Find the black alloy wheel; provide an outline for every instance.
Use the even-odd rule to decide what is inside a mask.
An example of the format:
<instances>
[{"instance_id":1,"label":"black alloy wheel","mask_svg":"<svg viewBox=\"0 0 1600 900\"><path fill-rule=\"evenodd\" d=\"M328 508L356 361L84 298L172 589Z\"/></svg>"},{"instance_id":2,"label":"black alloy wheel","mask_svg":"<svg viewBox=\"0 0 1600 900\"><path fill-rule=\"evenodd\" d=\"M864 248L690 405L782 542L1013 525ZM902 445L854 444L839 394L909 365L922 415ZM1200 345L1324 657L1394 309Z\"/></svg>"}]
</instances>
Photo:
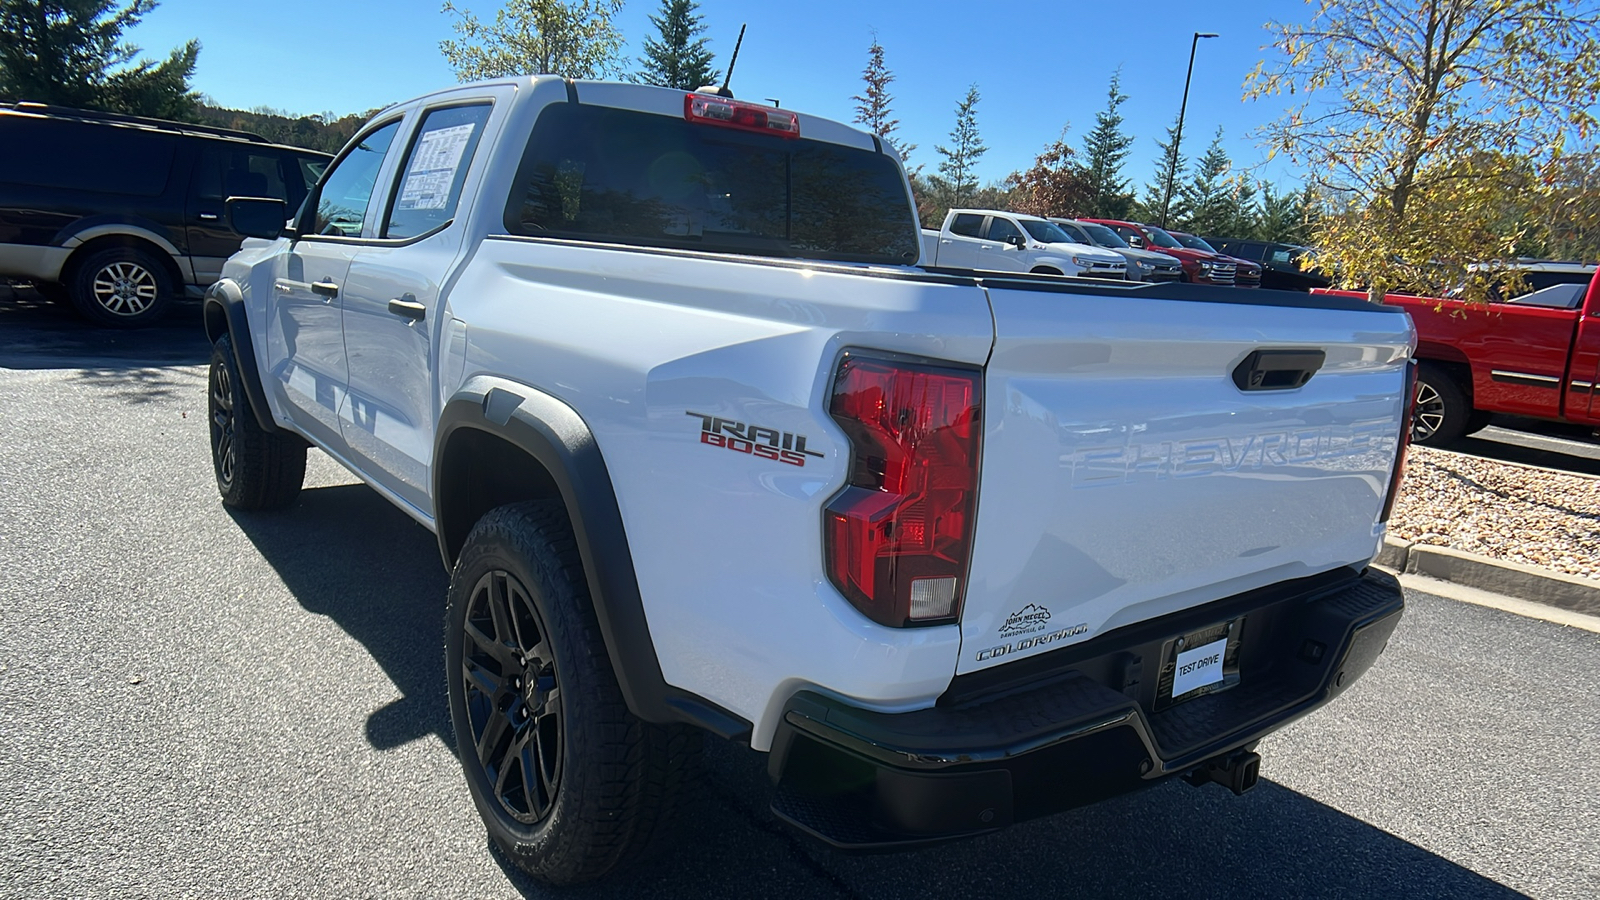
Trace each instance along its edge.
<instances>
[{"instance_id":1,"label":"black alloy wheel","mask_svg":"<svg viewBox=\"0 0 1600 900\"><path fill-rule=\"evenodd\" d=\"M214 358L209 368L209 399L210 439L215 471L220 492L227 494L234 482L237 465L237 453L235 439L236 414L232 378L229 368L221 358Z\"/></svg>"},{"instance_id":2,"label":"black alloy wheel","mask_svg":"<svg viewBox=\"0 0 1600 900\"><path fill-rule=\"evenodd\" d=\"M545 819L556 802L563 766L562 700L552 647L546 628L527 588L510 572L497 569L482 575L472 590L466 612L461 677L474 750L492 788L493 796L505 813L524 825L532 825Z\"/></svg>"}]
</instances>

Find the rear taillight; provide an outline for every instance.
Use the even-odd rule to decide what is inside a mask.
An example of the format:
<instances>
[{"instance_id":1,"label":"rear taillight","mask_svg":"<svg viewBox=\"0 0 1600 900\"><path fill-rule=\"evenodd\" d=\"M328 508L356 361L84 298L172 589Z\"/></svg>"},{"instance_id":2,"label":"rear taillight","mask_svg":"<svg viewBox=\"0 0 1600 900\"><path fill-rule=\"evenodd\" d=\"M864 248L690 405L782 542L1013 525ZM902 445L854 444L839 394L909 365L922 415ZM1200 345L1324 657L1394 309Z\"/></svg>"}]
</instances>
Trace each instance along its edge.
<instances>
[{"instance_id":1,"label":"rear taillight","mask_svg":"<svg viewBox=\"0 0 1600 900\"><path fill-rule=\"evenodd\" d=\"M686 120L692 123L706 124L790 138L799 138L798 117L795 113L770 107L737 101L711 94L692 93L685 95L684 112Z\"/></svg>"},{"instance_id":2,"label":"rear taillight","mask_svg":"<svg viewBox=\"0 0 1600 900\"><path fill-rule=\"evenodd\" d=\"M840 363L829 411L849 438L851 459L848 484L824 509L826 564L832 582L854 605L875 622L895 627L956 621L965 584L972 540L981 435L981 375L975 370L852 356Z\"/></svg>"},{"instance_id":3,"label":"rear taillight","mask_svg":"<svg viewBox=\"0 0 1600 900\"><path fill-rule=\"evenodd\" d=\"M1404 417L1402 421L1395 462L1379 522L1386 523L1389 519L1397 499L1404 474L1411 438L1415 412L1418 374L1416 360L1410 360L1407 365L1405 381L1406 399L1404 403Z\"/></svg>"}]
</instances>

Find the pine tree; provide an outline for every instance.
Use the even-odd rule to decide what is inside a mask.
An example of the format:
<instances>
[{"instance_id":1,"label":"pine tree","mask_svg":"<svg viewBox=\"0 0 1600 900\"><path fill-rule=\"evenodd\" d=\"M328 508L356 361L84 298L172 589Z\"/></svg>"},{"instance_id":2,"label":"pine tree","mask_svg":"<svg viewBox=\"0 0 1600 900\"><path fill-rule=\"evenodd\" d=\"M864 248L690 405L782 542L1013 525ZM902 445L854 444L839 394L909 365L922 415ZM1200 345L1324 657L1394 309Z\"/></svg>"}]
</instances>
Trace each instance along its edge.
<instances>
[{"instance_id":1,"label":"pine tree","mask_svg":"<svg viewBox=\"0 0 1600 900\"><path fill-rule=\"evenodd\" d=\"M1153 179L1145 185L1143 197L1137 204L1133 212L1144 222L1157 224L1183 218L1187 212L1176 186L1187 177L1188 160L1176 151L1175 142L1177 126L1176 118L1173 125L1166 129L1166 141L1156 141L1159 150L1157 168ZM1167 196L1168 184L1173 185L1170 201Z\"/></svg>"},{"instance_id":2,"label":"pine tree","mask_svg":"<svg viewBox=\"0 0 1600 900\"><path fill-rule=\"evenodd\" d=\"M888 70L884 61L884 51L874 31L872 43L869 48L869 60L862 77L865 83L864 93L850 98L857 101L855 122L864 126L896 151L903 162L908 162L910 154L916 148L916 144L903 144L892 136L898 127L899 120L891 116L892 97L887 88L895 79L894 75ZM920 173L921 165L914 168L908 167L915 173Z\"/></svg>"},{"instance_id":3,"label":"pine tree","mask_svg":"<svg viewBox=\"0 0 1600 900\"><path fill-rule=\"evenodd\" d=\"M1135 139L1122 130L1123 119L1118 108L1129 98L1120 92L1120 69L1111 77L1106 108L1096 115L1096 127L1086 136L1083 148L1085 173L1091 190L1090 216L1120 219L1127 217L1133 203L1128 181L1121 173Z\"/></svg>"},{"instance_id":4,"label":"pine tree","mask_svg":"<svg viewBox=\"0 0 1600 900\"><path fill-rule=\"evenodd\" d=\"M978 184L973 170L977 161L988 149L981 141L976 120L976 106L980 98L977 87L974 83L956 109L956 123L950 134L952 148L936 145L936 150L943 158L938 167L942 177L934 179L936 186L942 188L952 207L961 207L977 190Z\"/></svg>"},{"instance_id":5,"label":"pine tree","mask_svg":"<svg viewBox=\"0 0 1600 900\"><path fill-rule=\"evenodd\" d=\"M691 90L716 83L721 73L711 67L715 55L706 47L707 38L698 36L708 28L696 12L698 4L692 0L662 0L660 14L650 16L650 21L660 32L660 40L646 38L644 46L645 54L640 58L641 68L636 77L642 83L685 90Z\"/></svg>"},{"instance_id":6,"label":"pine tree","mask_svg":"<svg viewBox=\"0 0 1600 900\"><path fill-rule=\"evenodd\" d=\"M1228 174L1232 167L1231 160L1222 144L1223 129L1219 126L1205 154L1201 157L1189 182L1180 188L1187 209L1184 218L1169 217L1175 228L1192 233L1217 234L1231 225L1235 215L1234 202L1228 183Z\"/></svg>"},{"instance_id":7,"label":"pine tree","mask_svg":"<svg viewBox=\"0 0 1600 900\"><path fill-rule=\"evenodd\" d=\"M25 100L89 109L190 120L195 119L198 96L189 87L201 45L193 39L161 61L137 60L141 49L122 42L122 34L158 6L155 0L135 0L124 7L116 7L112 0L0 0L0 75L0 99Z\"/></svg>"}]
</instances>

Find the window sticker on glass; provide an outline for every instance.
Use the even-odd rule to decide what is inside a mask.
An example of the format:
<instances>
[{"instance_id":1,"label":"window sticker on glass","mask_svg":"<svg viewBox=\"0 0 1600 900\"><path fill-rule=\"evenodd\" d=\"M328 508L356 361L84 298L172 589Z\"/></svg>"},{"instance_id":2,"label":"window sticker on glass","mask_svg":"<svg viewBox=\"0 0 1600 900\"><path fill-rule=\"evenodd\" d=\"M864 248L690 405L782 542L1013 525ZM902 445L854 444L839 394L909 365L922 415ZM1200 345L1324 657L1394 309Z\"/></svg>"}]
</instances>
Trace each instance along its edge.
<instances>
[{"instance_id":1,"label":"window sticker on glass","mask_svg":"<svg viewBox=\"0 0 1600 900\"><path fill-rule=\"evenodd\" d=\"M398 209L444 209L448 204L455 175L475 128L475 124L463 124L430 131L420 136L397 203Z\"/></svg>"}]
</instances>

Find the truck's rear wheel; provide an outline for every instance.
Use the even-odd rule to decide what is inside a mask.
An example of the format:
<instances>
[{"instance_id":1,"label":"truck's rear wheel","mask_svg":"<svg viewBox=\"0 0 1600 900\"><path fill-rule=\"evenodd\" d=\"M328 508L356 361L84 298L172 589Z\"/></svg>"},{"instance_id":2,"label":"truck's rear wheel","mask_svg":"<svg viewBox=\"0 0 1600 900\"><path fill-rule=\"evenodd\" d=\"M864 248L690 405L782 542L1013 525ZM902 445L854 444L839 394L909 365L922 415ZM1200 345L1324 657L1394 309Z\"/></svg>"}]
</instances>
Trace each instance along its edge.
<instances>
[{"instance_id":1,"label":"truck's rear wheel","mask_svg":"<svg viewBox=\"0 0 1600 900\"><path fill-rule=\"evenodd\" d=\"M1447 444L1458 439L1468 432L1474 413L1465 391L1447 368L1427 362L1421 362L1418 371L1416 405L1412 426L1413 443L1431 446Z\"/></svg>"},{"instance_id":2,"label":"truck's rear wheel","mask_svg":"<svg viewBox=\"0 0 1600 900\"><path fill-rule=\"evenodd\" d=\"M699 734L680 726L655 726L632 716L617 684L590 600L583 569L565 510L556 503L532 502L504 506L488 514L472 529L452 574L444 635L450 711L460 758L470 793L491 838L521 868L547 884L569 884L596 879L650 847L697 763Z\"/></svg>"}]
</instances>

